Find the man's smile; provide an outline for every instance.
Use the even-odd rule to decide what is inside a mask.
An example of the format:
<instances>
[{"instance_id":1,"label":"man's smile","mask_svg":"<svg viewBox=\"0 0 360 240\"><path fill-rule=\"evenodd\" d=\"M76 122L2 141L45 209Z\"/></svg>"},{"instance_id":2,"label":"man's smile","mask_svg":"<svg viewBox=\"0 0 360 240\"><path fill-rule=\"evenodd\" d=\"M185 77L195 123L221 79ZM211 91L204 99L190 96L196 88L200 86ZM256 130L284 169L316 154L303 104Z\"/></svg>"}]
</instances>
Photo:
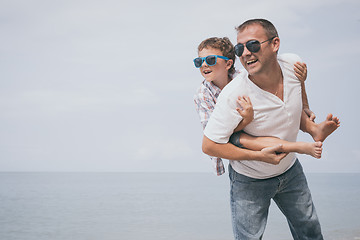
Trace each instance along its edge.
<instances>
[{"instance_id":1,"label":"man's smile","mask_svg":"<svg viewBox=\"0 0 360 240\"><path fill-rule=\"evenodd\" d=\"M246 61L246 64L249 65L256 63L258 60L256 59L252 59L254 60L250 60Z\"/></svg>"}]
</instances>

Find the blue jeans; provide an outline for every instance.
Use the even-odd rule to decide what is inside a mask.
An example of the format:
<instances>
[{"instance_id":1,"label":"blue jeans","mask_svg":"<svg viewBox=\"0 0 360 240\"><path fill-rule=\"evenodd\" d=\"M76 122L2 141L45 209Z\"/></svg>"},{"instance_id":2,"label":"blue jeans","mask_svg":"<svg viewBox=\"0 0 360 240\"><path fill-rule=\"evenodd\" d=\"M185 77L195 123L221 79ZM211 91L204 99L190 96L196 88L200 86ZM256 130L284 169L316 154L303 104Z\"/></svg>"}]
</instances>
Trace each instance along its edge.
<instances>
[{"instance_id":1,"label":"blue jeans","mask_svg":"<svg viewBox=\"0 0 360 240\"><path fill-rule=\"evenodd\" d=\"M303 170L300 163L297 159L293 166L287 171L279 176L267 179L255 179L240 174L233 170L229 163L229 173L231 188L230 197L233 227L234 235L236 240L250 240L261 239L265 230L271 198L272 198L287 219L293 238L297 240L304 239L323 239L319 222Z\"/></svg>"}]
</instances>

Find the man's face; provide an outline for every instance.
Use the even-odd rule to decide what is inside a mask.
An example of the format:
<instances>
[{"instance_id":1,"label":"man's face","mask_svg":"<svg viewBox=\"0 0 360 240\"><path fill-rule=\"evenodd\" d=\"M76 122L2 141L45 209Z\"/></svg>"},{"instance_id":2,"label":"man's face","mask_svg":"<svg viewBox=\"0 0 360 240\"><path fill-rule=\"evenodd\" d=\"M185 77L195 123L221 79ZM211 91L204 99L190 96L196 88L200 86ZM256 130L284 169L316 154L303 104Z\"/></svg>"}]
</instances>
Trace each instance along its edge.
<instances>
[{"instance_id":1,"label":"man's face","mask_svg":"<svg viewBox=\"0 0 360 240\"><path fill-rule=\"evenodd\" d=\"M264 41L268 40L268 36L266 35L264 30L262 26L258 24L252 24L237 34L237 43L241 43L245 45L250 40L256 40L262 43L259 51L255 53L248 50L245 46L243 53L239 58L242 64L249 74L253 76L261 73L265 70L271 60L270 58L274 56L273 54L276 54L276 50L273 47L272 40L265 42Z\"/></svg>"}]
</instances>

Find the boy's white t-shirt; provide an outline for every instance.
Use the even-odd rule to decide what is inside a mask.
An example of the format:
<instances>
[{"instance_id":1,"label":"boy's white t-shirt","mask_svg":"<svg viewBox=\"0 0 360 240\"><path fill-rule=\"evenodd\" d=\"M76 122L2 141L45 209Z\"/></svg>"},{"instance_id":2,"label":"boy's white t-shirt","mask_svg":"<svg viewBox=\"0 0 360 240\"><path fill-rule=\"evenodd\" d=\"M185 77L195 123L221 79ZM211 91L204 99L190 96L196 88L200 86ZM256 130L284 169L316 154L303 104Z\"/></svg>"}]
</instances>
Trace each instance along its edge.
<instances>
[{"instance_id":1,"label":"boy's white t-shirt","mask_svg":"<svg viewBox=\"0 0 360 240\"><path fill-rule=\"evenodd\" d=\"M302 108L301 84L299 79L295 75L293 68L295 63L301 60L296 54L284 54L277 57L283 74L283 82L284 86L283 101L273 94L263 90L253 83L248 77L248 73L244 70L226 86L219 95L218 101L207 125L204 131L205 136L211 140L218 143L227 143L232 133L242 119L241 115L235 110L238 106L237 100L238 96L249 96L253 106L254 112L254 120L244 128L245 133L255 136L273 136L291 142L295 142L299 131ZM295 153L290 153L276 165L254 160L229 161L234 170L241 174L254 178L263 179L273 177L282 174L292 166L296 159Z\"/></svg>"}]
</instances>

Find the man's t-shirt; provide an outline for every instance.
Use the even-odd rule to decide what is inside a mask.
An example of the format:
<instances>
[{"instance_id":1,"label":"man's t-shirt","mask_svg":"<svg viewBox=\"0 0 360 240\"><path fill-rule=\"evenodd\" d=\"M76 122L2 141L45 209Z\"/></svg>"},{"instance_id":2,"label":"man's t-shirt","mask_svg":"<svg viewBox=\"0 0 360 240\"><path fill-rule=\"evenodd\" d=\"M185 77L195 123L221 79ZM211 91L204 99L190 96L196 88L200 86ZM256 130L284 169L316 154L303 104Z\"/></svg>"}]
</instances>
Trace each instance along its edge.
<instances>
[{"instance_id":1,"label":"man's t-shirt","mask_svg":"<svg viewBox=\"0 0 360 240\"><path fill-rule=\"evenodd\" d=\"M283 101L275 95L263 90L253 83L248 77L248 73L244 71L231 81L221 92L214 110L204 131L205 136L211 140L218 143L227 143L234 130L242 119L241 115L235 110L238 106L237 101L238 96L249 96L253 106L254 112L254 120L244 128L245 133L255 136L273 136L288 141L295 142L299 131L302 106L301 83L295 75L293 68L294 63L301 60L296 54L284 54L277 57L283 74L284 97ZM251 177L261 179L268 178L282 174L292 166L296 159L295 153L290 153L276 165L254 160L229 161L234 170L241 174Z\"/></svg>"}]
</instances>

